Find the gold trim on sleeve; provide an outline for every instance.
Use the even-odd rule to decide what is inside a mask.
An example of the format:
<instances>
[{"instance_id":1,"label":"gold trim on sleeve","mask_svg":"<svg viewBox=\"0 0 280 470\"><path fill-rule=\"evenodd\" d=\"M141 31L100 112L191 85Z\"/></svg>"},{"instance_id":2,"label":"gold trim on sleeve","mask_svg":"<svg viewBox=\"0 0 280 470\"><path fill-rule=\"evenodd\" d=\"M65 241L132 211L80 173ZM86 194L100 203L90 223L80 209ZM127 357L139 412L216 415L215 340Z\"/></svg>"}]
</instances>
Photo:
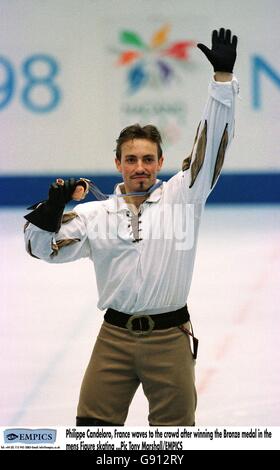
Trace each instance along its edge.
<instances>
[{"instance_id":1,"label":"gold trim on sleeve","mask_svg":"<svg viewBox=\"0 0 280 470\"><path fill-rule=\"evenodd\" d=\"M228 143L228 124L226 124L221 140L218 151L215 166L213 177L211 185L211 189L212 189L218 178L222 168L224 162L225 154Z\"/></svg>"},{"instance_id":2,"label":"gold trim on sleeve","mask_svg":"<svg viewBox=\"0 0 280 470\"><path fill-rule=\"evenodd\" d=\"M182 171L185 171L189 169L191 162L193 152L195 145L197 141L198 135L200 125L200 121L199 124L197 128L195 137L192 149L190 155L183 160L182 167Z\"/></svg>"},{"instance_id":3,"label":"gold trim on sleeve","mask_svg":"<svg viewBox=\"0 0 280 470\"><path fill-rule=\"evenodd\" d=\"M193 185L203 165L205 157L207 142L207 121L205 120L204 126L199 138L196 149L195 158L191 166L191 182L189 187L190 189Z\"/></svg>"},{"instance_id":4,"label":"gold trim on sleeve","mask_svg":"<svg viewBox=\"0 0 280 470\"><path fill-rule=\"evenodd\" d=\"M63 215L62 220L62 224L66 224L75 218L78 217L78 214L73 211L69 211L71 212L65 212Z\"/></svg>"},{"instance_id":5,"label":"gold trim on sleeve","mask_svg":"<svg viewBox=\"0 0 280 470\"><path fill-rule=\"evenodd\" d=\"M30 256L34 257L32 258L40 259L39 257L35 256L32 252L31 245L31 241L29 240L28 239L27 250Z\"/></svg>"},{"instance_id":6,"label":"gold trim on sleeve","mask_svg":"<svg viewBox=\"0 0 280 470\"><path fill-rule=\"evenodd\" d=\"M78 238L75 238L71 239L62 239L55 242L54 243L53 241L51 246L53 251L52 252L50 256L52 257L57 256L58 253L60 249L66 246L68 246L77 242L82 241Z\"/></svg>"}]
</instances>

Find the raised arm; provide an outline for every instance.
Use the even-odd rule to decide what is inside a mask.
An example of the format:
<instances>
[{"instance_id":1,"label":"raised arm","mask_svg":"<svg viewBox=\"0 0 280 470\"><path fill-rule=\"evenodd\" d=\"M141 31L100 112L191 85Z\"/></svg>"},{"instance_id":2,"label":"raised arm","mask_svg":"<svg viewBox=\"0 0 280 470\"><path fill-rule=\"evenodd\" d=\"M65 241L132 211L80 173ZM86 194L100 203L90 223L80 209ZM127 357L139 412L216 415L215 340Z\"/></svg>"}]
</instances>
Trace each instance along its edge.
<instances>
[{"instance_id":1,"label":"raised arm","mask_svg":"<svg viewBox=\"0 0 280 470\"><path fill-rule=\"evenodd\" d=\"M231 36L231 31L221 28L219 32L215 30L212 34L212 48L210 49L203 44L198 44L198 48L202 51L213 66L214 70L214 77L209 86L209 96L199 124L197 130L191 154L183 161L182 169L184 178L188 181L183 183L187 185L187 200L204 202L216 183L223 165L226 151L233 137L234 131L234 126L235 96L238 91L238 85L237 81L232 74L236 56L237 36Z\"/></svg>"}]
</instances>

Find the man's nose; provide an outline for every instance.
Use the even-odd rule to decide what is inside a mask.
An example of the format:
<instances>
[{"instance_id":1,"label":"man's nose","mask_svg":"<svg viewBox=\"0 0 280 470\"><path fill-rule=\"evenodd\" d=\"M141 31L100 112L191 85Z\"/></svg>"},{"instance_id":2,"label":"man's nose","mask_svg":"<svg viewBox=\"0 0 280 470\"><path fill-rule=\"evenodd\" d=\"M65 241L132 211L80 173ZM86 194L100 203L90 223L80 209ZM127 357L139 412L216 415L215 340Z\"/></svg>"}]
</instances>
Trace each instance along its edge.
<instances>
[{"instance_id":1,"label":"man's nose","mask_svg":"<svg viewBox=\"0 0 280 470\"><path fill-rule=\"evenodd\" d=\"M144 167L142 159L138 159L137 162L137 166L136 171L138 172L142 172L144 171Z\"/></svg>"}]
</instances>

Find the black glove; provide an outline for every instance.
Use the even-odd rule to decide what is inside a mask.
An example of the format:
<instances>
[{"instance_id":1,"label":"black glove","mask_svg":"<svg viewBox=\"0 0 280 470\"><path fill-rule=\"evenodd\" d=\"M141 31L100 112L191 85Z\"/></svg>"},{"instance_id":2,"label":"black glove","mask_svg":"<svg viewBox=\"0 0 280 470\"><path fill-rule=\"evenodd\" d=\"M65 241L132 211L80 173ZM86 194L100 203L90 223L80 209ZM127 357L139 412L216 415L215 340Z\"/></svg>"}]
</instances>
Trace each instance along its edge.
<instances>
[{"instance_id":1,"label":"black glove","mask_svg":"<svg viewBox=\"0 0 280 470\"><path fill-rule=\"evenodd\" d=\"M212 47L211 51L208 47L200 43L196 46L205 54L207 58L214 67L214 71L227 72L232 73L234 65L236 58L237 36L233 35L231 39L231 30L221 28L219 31L215 30L212 33Z\"/></svg>"},{"instance_id":2,"label":"black glove","mask_svg":"<svg viewBox=\"0 0 280 470\"><path fill-rule=\"evenodd\" d=\"M79 181L75 178L71 178L67 180L57 180L57 182L52 184L49 189L49 196L47 201L49 205L58 208L64 208L67 203L72 199L72 195ZM59 184L58 181L63 181L63 184Z\"/></svg>"},{"instance_id":3,"label":"black glove","mask_svg":"<svg viewBox=\"0 0 280 470\"><path fill-rule=\"evenodd\" d=\"M40 228L47 231L54 232L58 232L60 228L63 213L65 205L72 199L72 195L75 190L77 185L82 185L86 189L86 182L71 177L69 180L60 180L64 184L60 184L57 182L52 184L49 189L49 195L48 200L34 205L27 209L35 209L23 218Z\"/></svg>"}]
</instances>

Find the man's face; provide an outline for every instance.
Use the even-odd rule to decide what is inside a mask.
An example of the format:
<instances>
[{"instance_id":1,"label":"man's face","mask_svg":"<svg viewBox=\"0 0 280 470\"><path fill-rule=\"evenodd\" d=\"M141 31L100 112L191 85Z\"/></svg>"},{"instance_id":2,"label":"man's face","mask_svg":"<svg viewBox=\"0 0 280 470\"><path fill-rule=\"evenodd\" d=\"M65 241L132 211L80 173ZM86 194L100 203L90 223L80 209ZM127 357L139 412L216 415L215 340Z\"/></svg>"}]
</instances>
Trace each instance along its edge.
<instances>
[{"instance_id":1,"label":"man's face","mask_svg":"<svg viewBox=\"0 0 280 470\"><path fill-rule=\"evenodd\" d=\"M119 172L122 173L123 179L125 186L126 192L138 192L145 191L156 182L157 174L161 169L163 162L163 157L158 158L158 151L157 144L145 139L133 139L122 144L121 149L121 160L115 159L116 166Z\"/></svg>"}]
</instances>

